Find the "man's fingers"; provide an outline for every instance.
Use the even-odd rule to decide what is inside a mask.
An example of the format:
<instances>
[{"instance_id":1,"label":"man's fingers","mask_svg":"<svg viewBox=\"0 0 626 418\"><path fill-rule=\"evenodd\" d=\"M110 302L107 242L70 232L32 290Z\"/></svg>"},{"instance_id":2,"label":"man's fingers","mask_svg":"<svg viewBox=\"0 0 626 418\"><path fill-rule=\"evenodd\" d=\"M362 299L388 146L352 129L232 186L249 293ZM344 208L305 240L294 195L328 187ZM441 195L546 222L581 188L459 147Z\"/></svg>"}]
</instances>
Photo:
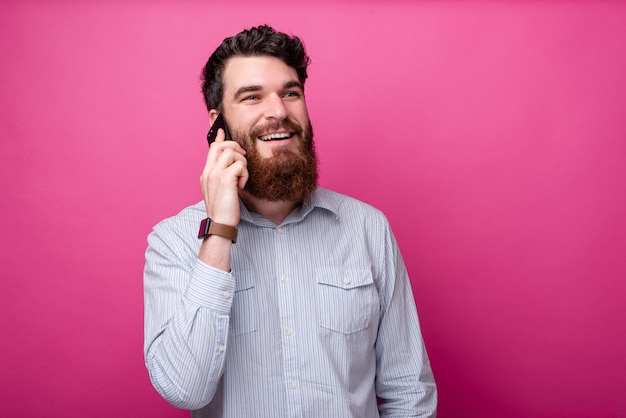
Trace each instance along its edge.
<instances>
[{"instance_id":1,"label":"man's fingers","mask_svg":"<svg viewBox=\"0 0 626 418\"><path fill-rule=\"evenodd\" d=\"M230 156L232 161L232 157L229 153L234 152L240 155L244 158L246 151L235 141L230 140L226 141L224 137L223 131L222 130L215 142L210 146L205 166L209 167L213 165L217 165L219 161L228 161L228 158L224 159L223 154L226 153L226 157Z\"/></svg>"},{"instance_id":2,"label":"man's fingers","mask_svg":"<svg viewBox=\"0 0 626 418\"><path fill-rule=\"evenodd\" d=\"M206 162L200 180L203 187L214 181L222 182L229 177L232 185L241 188L246 184L248 178L247 161L244 155L245 151L235 141L223 141L214 143L208 153Z\"/></svg>"},{"instance_id":3,"label":"man's fingers","mask_svg":"<svg viewBox=\"0 0 626 418\"><path fill-rule=\"evenodd\" d=\"M217 132L216 138L214 142L212 143L224 142L225 140L225 133L223 129L221 128L219 128Z\"/></svg>"}]
</instances>

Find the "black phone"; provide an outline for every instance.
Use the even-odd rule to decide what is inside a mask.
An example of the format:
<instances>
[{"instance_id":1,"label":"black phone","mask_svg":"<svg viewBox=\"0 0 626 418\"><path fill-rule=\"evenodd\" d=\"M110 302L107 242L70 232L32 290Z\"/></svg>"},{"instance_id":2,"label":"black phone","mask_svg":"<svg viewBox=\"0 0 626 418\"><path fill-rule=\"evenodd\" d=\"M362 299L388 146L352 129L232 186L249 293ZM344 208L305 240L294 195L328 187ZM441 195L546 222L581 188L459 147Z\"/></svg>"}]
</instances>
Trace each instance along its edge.
<instances>
[{"instance_id":1,"label":"black phone","mask_svg":"<svg viewBox=\"0 0 626 418\"><path fill-rule=\"evenodd\" d=\"M226 140L233 140L230 136L228 128L222 115L222 113L219 113L207 134L207 139L209 146L215 141L219 127L224 130Z\"/></svg>"}]
</instances>

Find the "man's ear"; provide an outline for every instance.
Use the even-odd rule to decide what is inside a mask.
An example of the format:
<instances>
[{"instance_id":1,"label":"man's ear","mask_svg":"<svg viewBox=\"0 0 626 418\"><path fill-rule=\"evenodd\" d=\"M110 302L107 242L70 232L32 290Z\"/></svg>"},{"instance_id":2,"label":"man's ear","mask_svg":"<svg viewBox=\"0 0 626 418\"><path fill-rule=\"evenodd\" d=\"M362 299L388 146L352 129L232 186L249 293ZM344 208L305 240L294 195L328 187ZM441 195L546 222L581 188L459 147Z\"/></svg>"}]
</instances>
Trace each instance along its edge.
<instances>
[{"instance_id":1,"label":"man's ear","mask_svg":"<svg viewBox=\"0 0 626 418\"><path fill-rule=\"evenodd\" d=\"M219 113L220 112L216 109L212 109L209 111L210 123L211 127L214 123L216 118Z\"/></svg>"}]
</instances>

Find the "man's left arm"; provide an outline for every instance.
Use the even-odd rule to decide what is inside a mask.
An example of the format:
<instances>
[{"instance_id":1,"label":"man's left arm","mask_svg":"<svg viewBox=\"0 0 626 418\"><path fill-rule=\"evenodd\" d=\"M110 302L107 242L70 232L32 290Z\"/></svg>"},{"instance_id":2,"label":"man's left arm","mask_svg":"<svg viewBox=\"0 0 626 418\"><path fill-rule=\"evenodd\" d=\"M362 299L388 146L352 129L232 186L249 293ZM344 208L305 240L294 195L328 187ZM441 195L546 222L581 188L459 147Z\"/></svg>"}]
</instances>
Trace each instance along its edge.
<instances>
[{"instance_id":1,"label":"man's left arm","mask_svg":"<svg viewBox=\"0 0 626 418\"><path fill-rule=\"evenodd\" d=\"M382 313L376 347L377 368L376 373L376 392L379 399L380 417L406 416L417 417L435 417L437 406L437 389L422 336L417 312L407 271L393 234L389 227L385 236L385 245L383 267L384 280L381 287Z\"/></svg>"}]
</instances>

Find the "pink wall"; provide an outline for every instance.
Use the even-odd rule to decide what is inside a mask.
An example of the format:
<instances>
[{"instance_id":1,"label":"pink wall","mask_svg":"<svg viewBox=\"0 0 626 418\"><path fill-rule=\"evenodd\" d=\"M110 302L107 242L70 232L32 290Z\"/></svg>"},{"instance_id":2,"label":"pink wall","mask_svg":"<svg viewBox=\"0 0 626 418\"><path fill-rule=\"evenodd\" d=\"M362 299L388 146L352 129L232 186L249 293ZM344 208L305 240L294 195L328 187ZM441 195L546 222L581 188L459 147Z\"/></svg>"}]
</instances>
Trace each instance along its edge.
<instances>
[{"instance_id":1,"label":"pink wall","mask_svg":"<svg viewBox=\"0 0 626 418\"><path fill-rule=\"evenodd\" d=\"M151 388L142 360L142 270L146 236L155 222L200 199L198 179L206 151L207 118L199 91L198 74L205 59L224 36L264 21L304 37L313 60L307 92L321 160L322 184L370 202L386 212L394 228L411 274L426 340L440 390L440 417L626 417L626 289L626 4L618 2L551 1L483 2L333 1L286 2L224 1L228 6L210 6L208 1L4 1L0 6L0 105L1 275L0 308L4 323L0 348L0 416L179 417L188 415L165 404Z\"/></svg>"}]
</instances>

